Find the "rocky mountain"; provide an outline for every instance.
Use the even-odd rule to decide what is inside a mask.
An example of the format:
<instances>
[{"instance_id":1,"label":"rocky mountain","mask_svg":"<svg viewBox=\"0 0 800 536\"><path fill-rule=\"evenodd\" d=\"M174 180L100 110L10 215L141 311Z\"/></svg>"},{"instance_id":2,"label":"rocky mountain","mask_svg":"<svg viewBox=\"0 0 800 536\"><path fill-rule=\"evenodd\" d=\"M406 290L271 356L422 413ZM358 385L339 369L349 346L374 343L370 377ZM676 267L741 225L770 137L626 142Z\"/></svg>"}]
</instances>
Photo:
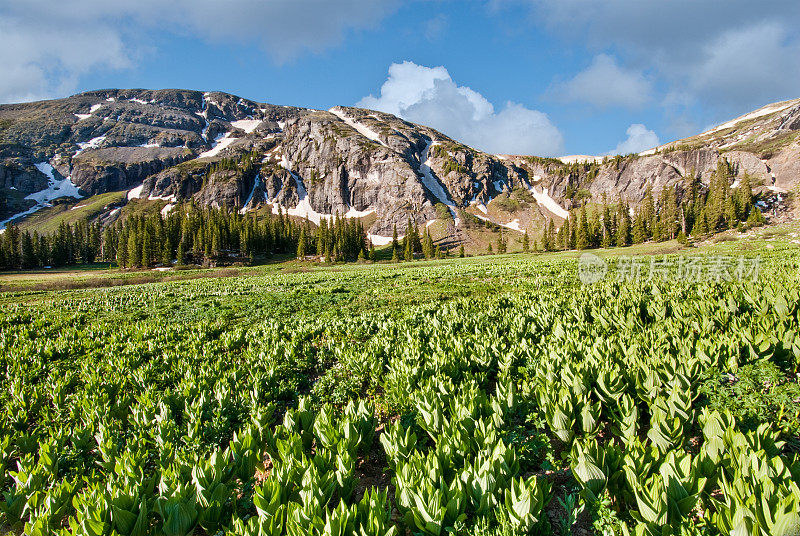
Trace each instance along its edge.
<instances>
[{"instance_id":1,"label":"rocky mountain","mask_svg":"<svg viewBox=\"0 0 800 536\"><path fill-rule=\"evenodd\" d=\"M648 192L681 185L686 174L697 172L706 183L723 157L733 166L737 178L749 173L764 194L781 200L800 181L800 99L768 106L699 135L635 155L620 157L566 157L562 159L486 154L464 145L435 130L380 112L343 106L324 111L259 103L224 93L181 90L101 90L57 100L0 106L0 222L16 221L58 202L87 203L84 199L109 192L126 191L119 201L103 208L98 216L106 224L126 215L125 204L158 202L164 215L179 201L235 208L241 211L280 211L318 223L322 217L338 213L364 219L375 242L385 241L395 225L402 234L409 218L419 225L440 221L443 233L457 241L469 239L464 230L482 219L519 231L538 232L549 218L561 221L577 202L624 199L635 206Z\"/></svg>"}]
</instances>

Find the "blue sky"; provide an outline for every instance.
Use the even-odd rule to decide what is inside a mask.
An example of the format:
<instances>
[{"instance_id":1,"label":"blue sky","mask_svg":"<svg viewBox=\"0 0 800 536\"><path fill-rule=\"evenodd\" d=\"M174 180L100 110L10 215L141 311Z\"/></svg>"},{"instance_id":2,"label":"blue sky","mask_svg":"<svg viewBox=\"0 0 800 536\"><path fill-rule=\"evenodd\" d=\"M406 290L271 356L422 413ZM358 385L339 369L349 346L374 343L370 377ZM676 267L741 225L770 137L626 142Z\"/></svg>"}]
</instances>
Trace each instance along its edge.
<instances>
[{"instance_id":1,"label":"blue sky","mask_svg":"<svg viewBox=\"0 0 800 536\"><path fill-rule=\"evenodd\" d=\"M0 61L5 76L0 79L0 103L61 96L86 90L111 87L180 88L226 91L259 101L326 109L336 105L367 105L430 125L466 143L491 152L554 155L637 151L694 133L774 101L800 97L800 2L779 0L756 3L739 0L673 0L669 3L646 0L560 0L554 3L537 0L174 0L167 7L158 0L116 4L101 0L29 0L0 5Z\"/></svg>"}]
</instances>

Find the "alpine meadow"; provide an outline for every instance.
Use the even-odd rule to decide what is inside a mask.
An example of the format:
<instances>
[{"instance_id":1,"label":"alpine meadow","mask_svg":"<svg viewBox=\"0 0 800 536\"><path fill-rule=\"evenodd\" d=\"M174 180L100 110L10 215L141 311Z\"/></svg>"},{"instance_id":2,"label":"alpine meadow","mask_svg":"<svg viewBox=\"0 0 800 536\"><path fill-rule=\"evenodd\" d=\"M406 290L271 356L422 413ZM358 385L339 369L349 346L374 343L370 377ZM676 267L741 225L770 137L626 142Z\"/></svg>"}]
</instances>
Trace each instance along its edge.
<instances>
[{"instance_id":1,"label":"alpine meadow","mask_svg":"<svg viewBox=\"0 0 800 536\"><path fill-rule=\"evenodd\" d=\"M800 9L793 1L775 0L768 6L716 0L653 2L357 0L293 0L111 4L89 0L38 0L0 6L0 384L0 536L800 536L800 77Z\"/></svg>"}]
</instances>

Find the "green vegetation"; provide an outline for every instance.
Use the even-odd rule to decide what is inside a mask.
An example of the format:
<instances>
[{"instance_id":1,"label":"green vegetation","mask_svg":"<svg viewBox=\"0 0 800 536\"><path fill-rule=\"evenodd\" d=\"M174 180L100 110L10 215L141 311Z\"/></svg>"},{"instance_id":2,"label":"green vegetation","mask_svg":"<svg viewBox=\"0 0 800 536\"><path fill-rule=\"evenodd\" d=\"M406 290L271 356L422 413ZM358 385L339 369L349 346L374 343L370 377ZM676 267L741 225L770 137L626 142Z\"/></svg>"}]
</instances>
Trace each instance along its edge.
<instances>
[{"instance_id":1,"label":"green vegetation","mask_svg":"<svg viewBox=\"0 0 800 536\"><path fill-rule=\"evenodd\" d=\"M0 392L0 529L23 534L159 535L218 534L249 535L476 535L568 534L577 529L593 534L679 535L684 534L786 534L800 522L800 385L800 292L798 248L777 241L747 250L744 242L719 242L696 252L701 257L734 251L762 257L759 280L610 280L581 287L573 254L513 255L392 264L341 265L298 272L272 267L247 268L241 277L169 282L95 290L6 293L0 306L0 375L7 388Z\"/></svg>"},{"instance_id":2,"label":"green vegetation","mask_svg":"<svg viewBox=\"0 0 800 536\"><path fill-rule=\"evenodd\" d=\"M20 222L19 229L49 235L57 232L61 224L73 225L80 221L91 221L104 212L107 207L122 203L126 195L125 191L105 193L75 201L61 203L58 199L53 201L53 206L42 209L32 214Z\"/></svg>"},{"instance_id":3,"label":"green vegetation","mask_svg":"<svg viewBox=\"0 0 800 536\"><path fill-rule=\"evenodd\" d=\"M751 178L745 174L737 188L730 188L734 170L726 160L721 159L708 188L704 187L694 172L689 174L683 184L672 189L664 188L656 201L651 188L647 191L644 199L633 213L626 203L620 201L612 206L606 204L587 210L587 204L572 210L570 218L563 223L557 232L551 220L545 229L542 240L545 250L570 249L582 249L640 244L649 240L664 241L675 239L685 243L688 237L701 238L730 229L744 230L763 224L765 220L756 205L751 186Z\"/></svg>"}]
</instances>

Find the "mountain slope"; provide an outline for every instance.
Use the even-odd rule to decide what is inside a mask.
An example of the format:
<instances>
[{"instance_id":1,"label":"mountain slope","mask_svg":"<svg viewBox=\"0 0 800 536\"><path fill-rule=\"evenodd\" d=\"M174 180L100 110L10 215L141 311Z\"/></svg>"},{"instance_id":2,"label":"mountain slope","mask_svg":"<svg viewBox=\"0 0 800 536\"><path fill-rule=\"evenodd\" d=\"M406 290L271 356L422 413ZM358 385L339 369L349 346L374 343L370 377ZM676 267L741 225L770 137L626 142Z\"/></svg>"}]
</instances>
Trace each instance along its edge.
<instances>
[{"instance_id":1,"label":"mountain slope","mask_svg":"<svg viewBox=\"0 0 800 536\"><path fill-rule=\"evenodd\" d=\"M245 212L258 209L284 212L318 223L322 217L338 213L365 218L376 243L386 239L396 226L402 234L409 218L421 226L440 219L445 234L457 241L468 240L466 218L486 220L513 230L538 232L549 219L564 220L568 209L582 202L623 199L634 205L641 201L649 188L658 193L663 187L680 187L686 175L694 171L707 182L722 157L732 164L737 178L746 172L762 184L763 193L778 195L796 186L800 172L800 99L769 106L700 135L627 157L562 160L525 156L491 155L472 149L428 127L409 123L389 114L356 108L337 107L326 111L263 104L224 93L177 90L101 90L52 101L0 106L0 221L19 221L62 198L67 200L95 196L106 192L127 191L121 202L110 204L91 216L107 224L126 214L125 201L159 202L165 213L176 203L187 199L204 205L233 207Z\"/></svg>"}]
</instances>

